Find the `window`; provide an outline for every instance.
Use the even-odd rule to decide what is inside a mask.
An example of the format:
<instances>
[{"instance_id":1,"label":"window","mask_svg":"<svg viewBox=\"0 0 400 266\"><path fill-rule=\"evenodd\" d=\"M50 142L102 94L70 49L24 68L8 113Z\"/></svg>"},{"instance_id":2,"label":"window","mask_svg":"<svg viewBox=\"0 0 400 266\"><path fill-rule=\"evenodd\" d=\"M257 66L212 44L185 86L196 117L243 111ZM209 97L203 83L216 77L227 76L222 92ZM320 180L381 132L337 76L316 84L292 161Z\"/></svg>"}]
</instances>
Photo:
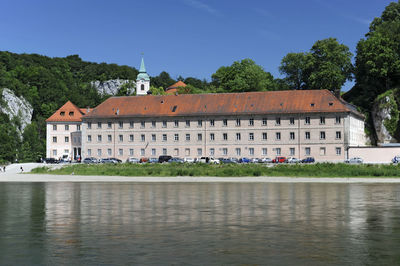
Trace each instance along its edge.
<instances>
[{"instance_id":1,"label":"window","mask_svg":"<svg viewBox=\"0 0 400 266\"><path fill-rule=\"evenodd\" d=\"M69 125L65 125L65 131L69 131Z\"/></svg>"},{"instance_id":2,"label":"window","mask_svg":"<svg viewBox=\"0 0 400 266\"><path fill-rule=\"evenodd\" d=\"M92 141L92 136L90 135L87 136L87 141L90 142Z\"/></svg>"},{"instance_id":3,"label":"window","mask_svg":"<svg viewBox=\"0 0 400 266\"><path fill-rule=\"evenodd\" d=\"M145 121L141 121L141 128L145 128Z\"/></svg>"},{"instance_id":4,"label":"window","mask_svg":"<svg viewBox=\"0 0 400 266\"><path fill-rule=\"evenodd\" d=\"M254 126L254 120L255 119L251 118L249 120L249 126Z\"/></svg>"},{"instance_id":5,"label":"window","mask_svg":"<svg viewBox=\"0 0 400 266\"><path fill-rule=\"evenodd\" d=\"M275 151L276 151L276 155L279 155L277 156L281 155L281 148L276 148Z\"/></svg>"},{"instance_id":6,"label":"window","mask_svg":"<svg viewBox=\"0 0 400 266\"><path fill-rule=\"evenodd\" d=\"M341 155L341 148L340 147L336 147L336 155Z\"/></svg>"},{"instance_id":7,"label":"window","mask_svg":"<svg viewBox=\"0 0 400 266\"><path fill-rule=\"evenodd\" d=\"M129 141L132 142L134 141L134 136L135 135L131 134L129 136Z\"/></svg>"},{"instance_id":8,"label":"window","mask_svg":"<svg viewBox=\"0 0 400 266\"><path fill-rule=\"evenodd\" d=\"M152 156L155 156L156 154L156 149L154 148L152 148L151 153Z\"/></svg>"},{"instance_id":9,"label":"window","mask_svg":"<svg viewBox=\"0 0 400 266\"><path fill-rule=\"evenodd\" d=\"M152 137L151 138L153 142L156 141L156 134L152 134Z\"/></svg>"},{"instance_id":10,"label":"window","mask_svg":"<svg viewBox=\"0 0 400 266\"><path fill-rule=\"evenodd\" d=\"M179 141L179 134L174 134L174 141Z\"/></svg>"},{"instance_id":11,"label":"window","mask_svg":"<svg viewBox=\"0 0 400 266\"><path fill-rule=\"evenodd\" d=\"M190 141L190 134L186 134L185 137L186 141Z\"/></svg>"},{"instance_id":12,"label":"window","mask_svg":"<svg viewBox=\"0 0 400 266\"><path fill-rule=\"evenodd\" d=\"M267 148L262 148L262 155L267 155Z\"/></svg>"},{"instance_id":13,"label":"window","mask_svg":"<svg viewBox=\"0 0 400 266\"><path fill-rule=\"evenodd\" d=\"M228 122L228 120L227 119L223 119L223 126L227 126Z\"/></svg>"},{"instance_id":14,"label":"window","mask_svg":"<svg viewBox=\"0 0 400 266\"><path fill-rule=\"evenodd\" d=\"M264 132L262 134L262 140L267 140L267 134L268 133Z\"/></svg>"},{"instance_id":15,"label":"window","mask_svg":"<svg viewBox=\"0 0 400 266\"><path fill-rule=\"evenodd\" d=\"M130 121L130 128L134 128L134 122L132 121Z\"/></svg>"},{"instance_id":16,"label":"window","mask_svg":"<svg viewBox=\"0 0 400 266\"><path fill-rule=\"evenodd\" d=\"M162 137L162 141L167 141L167 134L163 134Z\"/></svg>"},{"instance_id":17,"label":"window","mask_svg":"<svg viewBox=\"0 0 400 266\"><path fill-rule=\"evenodd\" d=\"M237 148L235 149L236 153L236 156L241 156L241 148Z\"/></svg>"},{"instance_id":18,"label":"window","mask_svg":"<svg viewBox=\"0 0 400 266\"><path fill-rule=\"evenodd\" d=\"M198 127L202 127L202 120L198 120Z\"/></svg>"},{"instance_id":19,"label":"window","mask_svg":"<svg viewBox=\"0 0 400 266\"><path fill-rule=\"evenodd\" d=\"M210 133L210 141L214 141L215 139L215 134L214 133Z\"/></svg>"},{"instance_id":20,"label":"window","mask_svg":"<svg viewBox=\"0 0 400 266\"><path fill-rule=\"evenodd\" d=\"M289 120L289 124L292 125L296 124L295 123L295 118L291 117Z\"/></svg>"},{"instance_id":21,"label":"window","mask_svg":"<svg viewBox=\"0 0 400 266\"><path fill-rule=\"evenodd\" d=\"M90 129L91 129L92 125L92 123L90 122L87 123L87 128Z\"/></svg>"},{"instance_id":22,"label":"window","mask_svg":"<svg viewBox=\"0 0 400 266\"><path fill-rule=\"evenodd\" d=\"M162 127L165 128L167 127L167 121L162 121Z\"/></svg>"},{"instance_id":23,"label":"window","mask_svg":"<svg viewBox=\"0 0 400 266\"><path fill-rule=\"evenodd\" d=\"M60 114L61 116L65 116L65 112L63 111L61 111Z\"/></svg>"},{"instance_id":24,"label":"window","mask_svg":"<svg viewBox=\"0 0 400 266\"><path fill-rule=\"evenodd\" d=\"M112 155L112 151L113 150L109 149L106 151L108 152L108 156L111 156ZM119 149L119 152L122 153L123 152L122 149ZM121 154L120 153L120 155L121 155Z\"/></svg>"},{"instance_id":25,"label":"window","mask_svg":"<svg viewBox=\"0 0 400 266\"><path fill-rule=\"evenodd\" d=\"M341 139L341 131L336 131L336 139Z\"/></svg>"},{"instance_id":26,"label":"window","mask_svg":"<svg viewBox=\"0 0 400 266\"><path fill-rule=\"evenodd\" d=\"M252 141L254 140L254 133L249 133L249 140Z\"/></svg>"},{"instance_id":27,"label":"window","mask_svg":"<svg viewBox=\"0 0 400 266\"><path fill-rule=\"evenodd\" d=\"M156 128L156 121L152 121L152 128Z\"/></svg>"},{"instance_id":28,"label":"window","mask_svg":"<svg viewBox=\"0 0 400 266\"><path fill-rule=\"evenodd\" d=\"M290 140L294 140L295 138L295 132L290 132Z\"/></svg>"},{"instance_id":29,"label":"window","mask_svg":"<svg viewBox=\"0 0 400 266\"><path fill-rule=\"evenodd\" d=\"M72 110L70 113L69 111L69 116L74 116L74 112Z\"/></svg>"},{"instance_id":30,"label":"window","mask_svg":"<svg viewBox=\"0 0 400 266\"><path fill-rule=\"evenodd\" d=\"M190 150L191 149L187 148L185 150L185 156L190 156Z\"/></svg>"},{"instance_id":31,"label":"window","mask_svg":"<svg viewBox=\"0 0 400 266\"><path fill-rule=\"evenodd\" d=\"M306 147L305 149L305 153L306 155L310 155L311 153L311 148L310 147Z\"/></svg>"},{"instance_id":32,"label":"window","mask_svg":"<svg viewBox=\"0 0 400 266\"><path fill-rule=\"evenodd\" d=\"M178 148L174 148L174 156L179 156L179 149Z\"/></svg>"},{"instance_id":33,"label":"window","mask_svg":"<svg viewBox=\"0 0 400 266\"><path fill-rule=\"evenodd\" d=\"M222 151L224 156L225 154L225 157L228 153L228 149L227 148L223 148Z\"/></svg>"},{"instance_id":34,"label":"window","mask_svg":"<svg viewBox=\"0 0 400 266\"><path fill-rule=\"evenodd\" d=\"M295 155L295 148L290 148L290 155L293 156Z\"/></svg>"},{"instance_id":35,"label":"window","mask_svg":"<svg viewBox=\"0 0 400 266\"><path fill-rule=\"evenodd\" d=\"M215 126L215 121L216 120L212 119L210 121L210 126L213 127Z\"/></svg>"},{"instance_id":36,"label":"window","mask_svg":"<svg viewBox=\"0 0 400 266\"><path fill-rule=\"evenodd\" d=\"M215 149L214 148L210 148L210 153L209 151L210 156L214 156L215 154Z\"/></svg>"},{"instance_id":37,"label":"window","mask_svg":"<svg viewBox=\"0 0 400 266\"><path fill-rule=\"evenodd\" d=\"M281 119L282 118L278 117L276 119L276 125L280 125L281 123Z\"/></svg>"},{"instance_id":38,"label":"window","mask_svg":"<svg viewBox=\"0 0 400 266\"><path fill-rule=\"evenodd\" d=\"M320 124L325 124L325 117L321 116L320 119Z\"/></svg>"},{"instance_id":39,"label":"window","mask_svg":"<svg viewBox=\"0 0 400 266\"><path fill-rule=\"evenodd\" d=\"M140 89L141 87L141 91L144 91L145 89L144 83L143 85L142 83Z\"/></svg>"},{"instance_id":40,"label":"window","mask_svg":"<svg viewBox=\"0 0 400 266\"><path fill-rule=\"evenodd\" d=\"M53 125L53 131L57 131L57 125Z\"/></svg>"},{"instance_id":41,"label":"window","mask_svg":"<svg viewBox=\"0 0 400 266\"><path fill-rule=\"evenodd\" d=\"M179 127L179 121L178 120L174 120L174 127Z\"/></svg>"},{"instance_id":42,"label":"window","mask_svg":"<svg viewBox=\"0 0 400 266\"><path fill-rule=\"evenodd\" d=\"M97 155L100 156L102 156L102 150L100 149L97 150Z\"/></svg>"},{"instance_id":43,"label":"window","mask_svg":"<svg viewBox=\"0 0 400 266\"><path fill-rule=\"evenodd\" d=\"M123 127L123 122L121 121L119 121L119 128L122 129Z\"/></svg>"},{"instance_id":44,"label":"window","mask_svg":"<svg viewBox=\"0 0 400 266\"><path fill-rule=\"evenodd\" d=\"M250 156L254 156L254 148L249 148L249 154Z\"/></svg>"},{"instance_id":45,"label":"window","mask_svg":"<svg viewBox=\"0 0 400 266\"><path fill-rule=\"evenodd\" d=\"M324 147L320 147L320 154L321 156L325 156L326 154L326 148Z\"/></svg>"},{"instance_id":46,"label":"window","mask_svg":"<svg viewBox=\"0 0 400 266\"><path fill-rule=\"evenodd\" d=\"M242 121L238 118L237 120L236 118L236 126L240 126L241 122Z\"/></svg>"},{"instance_id":47,"label":"window","mask_svg":"<svg viewBox=\"0 0 400 266\"><path fill-rule=\"evenodd\" d=\"M162 149L162 154L165 155L167 155L167 149L165 148Z\"/></svg>"},{"instance_id":48,"label":"window","mask_svg":"<svg viewBox=\"0 0 400 266\"><path fill-rule=\"evenodd\" d=\"M281 133L280 132L276 132L276 140L281 140Z\"/></svg>"},{"instance_id":49,"label":"window","mask_svg":"<svg viewBox=\"0 0 400 266\"><path fill-rule=\"evenodd\" d=\"M228 134L227 133L223 133L223 140L227 141L228 139Z\"/></svg>"},{"instance_id":50,"label":"window","mask_svg":"<svg viewBox=\"0 0 400 266\"><path fill-rule=\"evenodd\" d=\"M97 141L100 142L102 141L102 135L98 135L97 137Z\"/></svg>"},{"instance_id":51,"label":"window","mask_svg":"<svg viewBox=\"0 0 400 266\"><path fill-rule=\"evenodd\" d=\"M144 142L145 142L145 135L143 134L141 134L141 141Z\"/></svg>"},{"instance_id":52,"label":"window","mask_svg":"<svg viewBox=\"0 0 400 266\"><path fill-rule=\"evenodd\" d=\"M81 130L81 126L79 125L77 125L77 131L80 131Z\"/></svg>"},{"instance_id":53,"label":"window","mask_svg":"<svg viewBox=\"0 0 400 266\"><path fill-rule=\"evenodd\" d=\"M129 155L132 156L134 155L134 149L129 149Z\"/></svg>"},{"instance_id":54,"label":"window","mask_svg":"<svg viewBox=\"0 0 400 266\"><path fill-rule=\"evenodd\" d=\"M310 139L310 132L305 132L305 139Z\"/></svg>"},{"instance_id":55,"label":"window","mask_svg":"<svg viewBox=\"0 0 400 266\"><path fill-rule=\"evenodd\" d=\"M263 126L267 126L267 118L263 118L262 120L262 124Z\"/></svg>"},{"instance_id":56,"label":"window","mask_svg":"<svg viewBox=\"0 0 400 266\"><path fill-rule=\"evenodd\" d=\"M142 148L140 154L142 155L140 156L145 156L145 149Z\"/></svg>"},{"instance_id":57,"label":"window","mask_svg":"<svg viewBox=\"0 0 400 266\"><path fill-rule=\"evenodd\" d=\"M57 150L55 148L53 151L53 156L57 156Z\"/></svg>"},{"instance_id":58,"label":"window","mask_svg":"<svg viewBox=\"0 0 400 266\"><path fill-rule=\"evenodd\" d=\"M202 150L203 149L199 148L197 150L197 155L200 156L202 155Z\"/></svg>"},{"instance_id":59,"label":"window","mask_svg":"<svg viewBox=\"0 0 400 266\"><path fill-rule=\"evenodd\" d=\"M119 135L119 142L123 142L123 135Z\"/></svg>"},{"instance_id":60,"label":"window","mask_svg":"<svg viewBox=\"0 0 400 266\"><path fill-rule=\"evenodd\" d=\"M190 120L186 120L186 127L190 127Z\"/></svg>"},{"instance_id":61,"label":"window","mask_svg":"<svg viewBox=\"0 0 400 266\"><path fill-rule=\"evenodd\" d=\"M202 141L202 134L200 133L198 134L197 135L197 139L198 141Z\"/></svg>"},{"instance_id":62,"label":"window","mask_svg":"<svg viewBox=\"0 0 400 266\"><path fill-rule=\"evenodd\" d=\"M340 116L336 116L335 123L337 124L341 124L341 117Z\"/></svg>"},{"instance_id":63,"label":"window","mask_svg":"<svg viewBox=\"0 0 400 266\"><path fill-rule=\"evenodd\" d=\"M320 134L320 139L323 140L324 140L326 136L325 135L325 131L321 131Z\"/></svg>"},{"instance_id":64,"label":"window","mask_svg":"<svg viewBox=\"0 0 400 266\"><path fill-rule=\"evenodd\" d=\"M108 142L112 142L112 135L108 135Z\"/></svg>"},{"instance_id":65,"label":"window","mask_svg":"<svg viewBox=\"0 0 400 266\"><path fill-rule=\"evenodd\" d=\"M57 143L57 137L53 137L53 143Z\"/></svg>"},{"instance_id":66,"label":"window","mask_svg":"<svg viewBox=\"0 0 400 266\"><path fill-rule=\"evenodd\" d=\"M100 129L102 128L102 123L100 122L97 123L97 128Z\"/></svg>"},{"instance_id":67,"label":"window","mask_svg":"<svg viewBox=\"0 0 400 266\"><path fill-rule=\"evenodd\" d=\"M92 155L92 150L90 149L87 150L87 155L90 156Z\"/></svg>"},{"instance_id":68,"label":"window","mask_svg":"<svg viewBox=\"0 0 400 266\"><path fill-rule=\"evenodd\" d=\"M309 125L310 123L310 117L305 117L305 124Z\"/></svg>"}]
</instances>

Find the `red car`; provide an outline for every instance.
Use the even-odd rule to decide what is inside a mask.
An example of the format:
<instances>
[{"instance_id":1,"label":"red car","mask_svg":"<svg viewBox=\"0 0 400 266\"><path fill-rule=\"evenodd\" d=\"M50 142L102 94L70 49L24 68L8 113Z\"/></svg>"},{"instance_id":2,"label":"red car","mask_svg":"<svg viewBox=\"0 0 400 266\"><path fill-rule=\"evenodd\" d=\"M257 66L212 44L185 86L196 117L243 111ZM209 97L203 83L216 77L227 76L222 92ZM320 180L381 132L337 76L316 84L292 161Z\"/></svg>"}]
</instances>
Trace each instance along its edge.
<instances>
[{"instance_id":1,"label":"red car","mask_svg":"<svg viewBox=\"0 0 400 266\"><path fill-rule=\"evenodd\" d=\"M284 163L286 161L286 157L277 157L271 161L274 163Z\"/></svg>"}]
</instances>

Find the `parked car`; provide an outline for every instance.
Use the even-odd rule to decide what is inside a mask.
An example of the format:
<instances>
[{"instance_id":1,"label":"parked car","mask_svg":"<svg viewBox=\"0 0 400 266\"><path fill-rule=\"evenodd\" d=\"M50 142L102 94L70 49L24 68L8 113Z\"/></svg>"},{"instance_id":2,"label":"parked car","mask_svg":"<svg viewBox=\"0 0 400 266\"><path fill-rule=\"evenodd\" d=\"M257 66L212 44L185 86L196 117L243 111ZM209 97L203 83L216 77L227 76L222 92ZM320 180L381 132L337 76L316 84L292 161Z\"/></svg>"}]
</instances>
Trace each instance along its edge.
<instances>
[{"instance_id":1,"label":"parked car","mask_svg":"<svg viewBox=\"0 0 400 266\"><path fill-rule=\"evenodd\" d=\"M120 159L118 162L118 159L114 158L102 158L100 161L100 163L108 163L115 164L119 163Z\"/></svg>"},{"instance_id":2,"label":"parked car","mask_svg":"<svg viewBox=\"0 0 400 266\"><path fill-rule=\"evenodd\" d=\"M352 158L351 158L345 161L346 163L353 164L361 164L363 163L363 159L359 157L354 157Z\"/></svg>"},{"instance_id":3,"label":"parked car","mask_svg":"<svg viewBox=\"0 0 400 266\"><path fill-rule=\"evenodd\" d=\"M251 161L249 158L243 157L239 159L239 163L250 163Z\"/></svg>"},{"instance_id":4,"label":"parked car","mask_svg":"<svg viewBox=\"0 0 400 266\"><path fill-rule=\"evenodd\" d=\"M219 158L220 162L220 163L224 164L229 163L236 163L229 158Z\"/></svg>"},{"instance_id":5,"label":"parked car","mask_svg":"<svg viewBox=\"0 0 400 266\"><path fill-rule=\"evenodd\" d=\"M167 155L161 155L160 157L159 155L158 162L161 163L168 162L172 157L173 156Z\"/></svg>"},{"instance_id":6,"label":"parked car","mask_svg":"<svg viewBox=\"0 0 400 266\"><path fill-rule=\"evenodd\" d=\"M130 157L125 161L128 163L139 163L140 162L138 158Z\"/></svg>"},{"instance_id":7,"label":"parked car","mask_svg":"<svg viewBox=\"0 0 400 266\"><path fill-rule=\"evenodd\" d=\"M196 161L194 159L189 157L185 157L184 160L184 162L189 163L193 163Z\"/></svg>"},{"instance_id":8,"label":"parked car","mask_svg":"<svg viewBox=\"0 0 400 266\"><path fill-rule=\"evenodd\" d=\"M184 160L180 158L176 157L171 158L168 162L169 163L184 163Z\"/></svg>"},{"instance_id":9,"label":"parked car","mask_svg":"<svg viewBox=\"0 0 400 266\"><path fill-rule=\"evenodd\" d=\"M274 163L284 163L286 161L286 157L280 156L277 157L271 161Z\"/></svg>"},{"instance_id":10,"label":"parked car","mask_svg":"<svg viewBox=\"0 0 400 266\"><path fill-rule=\"evenodd\" d=\"M314 163L315 161L314 157L308 157L304 158L301 162L304 163Z\"/></svg>"},{"instance_id":11,"label":"parked car","mask_svg":"<svg viewBox=\"0 0 400 266\"><path fill-rule=\"evenodd\" d=\"M147 163L149 160L150 159L146 157L142 157L141 159L140 157L140 163Z\"/></svg>"},{"instance_id":12,"label":"parked car","mask_svg":"<svg viewBox=\"0 0 400 266\"><path fill-rule=\"evenodd\" d=\"M158 163L158 158L150 158L148 161L148 163Z\"/></svg>"},{"instance_id":13,"label":"parked car","mask_svg":"<svg viewBox=\"0 0 400 266\"><path fill-rule=\"evenodd\" d=\"M270 158L262 158L261 161L263 163L271 163L274 161Z\"/></svg>"},{"instance_id":14,"label":"parked car","mask_svg":"<svg viewBox=\"0 0 400 266\"><path fill-rule=\"evenodd\" d=\"M261 163L261 159L259 158L253 158L249 161L251 161L251 163Z\"/></svg>"},{"instance_id":15,"label":"parked car","mask_svg":"<svg viewBox=\"0 0 400 266\"><path fill-rule=\"evenodd\" d=\"M302 161L299 159L294 157L290 157L286 159L287 163L299 163Z\"/></svg>"},{"instance_id":16,"label":"parked car","mask_svg":"<svg viewBox=\"0 0 400 266\"><path fill-rule=\"evenodd\" d=\"M116 163L122 163L122 160L121 160L117 158L108 158L111 160L115 162Z\"/></svg>"},{"instance_id":17,"label":"parked car","mask_svg":"<svg viewBox=\"0 0 400 266\"><path fill-rule=\"evenodd\" d=\"M392 163L399 163L400 161L400 156L399 155L395 156L392 160Z\"/></svg>"},{"instance_id":18,"label":"parked car","mask_svg":"<svg viewBox=\"0 0 400 266\"><path fill-rule=\"evenodd\" d=\"M46 158L42 161L44 161L44 163L51 164L58 164L59 162L57 159L53 158Z\"/></svg>"},{"instance_id":19,"label":"parked car","mask_svg":"<svg viewBox=\"0 0 400 266\"><path fill-rule=\"evenodd\" d=\"M90 164L94 163L98 163L98 160L96 158L92 157L88 157L84 159L83 162L83 163Z\"/></svg>"},{"instance_id":20,"label":"parked car","mask_svg":"<svg viewBox=\"0 0 400 266\"><path fill-rule=\"evenodd\" d=\"M202 157L198 159L198 162L203 163L219 164L220 162L220 160L213 157Z\"/></svg>"}]
</instances>

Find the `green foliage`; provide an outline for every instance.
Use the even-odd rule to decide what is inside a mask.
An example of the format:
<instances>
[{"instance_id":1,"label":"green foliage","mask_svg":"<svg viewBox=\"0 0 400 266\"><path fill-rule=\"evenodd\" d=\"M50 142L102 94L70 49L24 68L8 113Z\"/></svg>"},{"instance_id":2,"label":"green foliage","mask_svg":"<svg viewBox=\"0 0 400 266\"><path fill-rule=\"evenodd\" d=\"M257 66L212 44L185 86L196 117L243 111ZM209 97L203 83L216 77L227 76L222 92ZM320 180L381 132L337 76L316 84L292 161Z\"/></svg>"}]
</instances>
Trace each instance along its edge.
<instances>
[{"instance_id":1,"label":"green foliage","mask_svg":"<svg viewBox=\"0 0 400 266\"><path fill-rule=\"evenodd\" d=\"M392 136L394 136L396 132L399 120L399 110L398 105L395 98L395 94L399 94L397 90L390 90L378 96L376 100L380 105L379 107L383 109L383 108L391 110L390 111L390 119L385 119L383 122L385 127L391 135Z\"/></svg>"},{"instance_id":2,"label":"green foliage","mask_svg":"<svg viewBox=\"0 0 400 266\"><path fill-rule=\"evenodd\" d=\"M340 163L336 164L332 163L320 163L307 165L301 164L289 164L275 165L271 167L261 164L225 164L219 165L197 164L173 164L118 164L88 165L75 165L65 166L59 169L51 170L45 167L33 169L32 172L38 174L45 173L65 175L69 175L73 173L77 175L137 176L216 176L220 177L241 176L275 176L304 177L400 177L400 165L353 165Z\"/></svg>"},{"instance_id":3,"label":"green foliage","mask_svg":"<svg viewBox=\"0 0 400 266\"><path fill-rule=\"evenodd\" d=\"M135 86L135 84L131 81L129 81L121 86L116 95L117 96L125 96L136 95L136 91L134 90Z\"/></svg>"},{"instance_id":4,"label":"green foliage","mask_svg":"<svg viewBox=\"0 0 400 266\"><path fill-rule=\"evenodd\" d=\"M157 87L159 88L152 86L150 86L150 91L152 94L153 95L164 95L166 94L163 88L164 87Z\"/></svg>"},{"instance_id":5,"label":"green foliage","mask_svg":"<svg viewBox=\"0 0 400 266\"><path fill-rule=\"evenodd\" d=\"M308 54L304 53L289 53L282 59L281 64L279 68L280 73L286 75L284 79L289 88L294 89L307 89L306 84L306 79L305 74L307 68Z\"/></svg>"},{"instance_id":6,"label":"green foliage","mask_svg":"<svg viewBox=\"0 0 400 266\"><path fill-rule=\"evenodd\" d=\"M153 77L151 77L151 84L155 87L161 87L164 89L174 84L176 81L170 77L169 73L168 73L164 71L157 76Z\"/></svg>"},{"instance_id":7,"label":"green foliage","mask_svg":"<svg viewBox=\"0 0 400 266\"><path fill-rule=\"evenodd\" d=\"M19 146L19 139L17 131L15 127L11 122L6 114L0 112L0 162L13 162L17 157L17 150Z\"/></svg>"},{"instance_id":8,"label":"green foliage","mask_svg":"<svg viewBox=\"0 0 400 266\"><path fill-rule=\"evenodd\" d=\"M229 92L241 92L258 91L275 90L275 84L272 76L269 72L265 72L262 67L256 64L253 60L249 59L245 59L241 61L236 61L230 66L224 66L219 68L212 76L212 82L220 91Z\"/></svg>"}]
</instances>

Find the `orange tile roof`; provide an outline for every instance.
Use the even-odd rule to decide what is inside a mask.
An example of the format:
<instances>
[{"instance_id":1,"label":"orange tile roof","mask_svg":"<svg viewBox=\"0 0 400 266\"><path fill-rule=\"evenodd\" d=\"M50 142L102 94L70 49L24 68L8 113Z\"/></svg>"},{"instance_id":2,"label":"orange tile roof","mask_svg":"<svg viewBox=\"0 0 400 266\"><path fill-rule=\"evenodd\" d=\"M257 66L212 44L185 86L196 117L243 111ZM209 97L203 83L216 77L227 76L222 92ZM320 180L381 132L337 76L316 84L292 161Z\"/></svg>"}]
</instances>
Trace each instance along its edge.
<instances>
[{"instance_id":1,"label":"orange tile roof","mask_svg":"<svg viewBox=\"0 0 400 266\"><path fill-rule=\"evenodd\" d=\"M306 113L352 112L359 116L363 116L351 108L342 100L337 99L332 93L327 90L293 90L287 91L250 92L240 93L202 94L167 95L151 96L153 95L141 96L135 96L113 97L109 98L82 118L117 117L147 117L170 116L186 116L219 115L254 114Z\"/></svg>"},{"instance_id":2,"label":"orange tile roof","mask_svg":"<svg viewBox=\"0 0 400 266\"><path fill-rule=\"evenodd\" d=\"M87 113L87 108L79 108L74 104L70 101L68 101L52 115L45 121L48 122L82 122L81 117L85 114Z\"/></svg>"},{"instance_id":3,"label":"orange tile roof","mask_svg":"<svg viewBox=\"0 0 400 266\"><path fill-rule=\"evenodd\" d=\"M180 81L176 82L176 83L172 85L167 88L166 87L166 91L168 91L172 89L175 89L179 87L184 87L188 86L184 83L185 82Z\"/></svg>"}]
</instances>

